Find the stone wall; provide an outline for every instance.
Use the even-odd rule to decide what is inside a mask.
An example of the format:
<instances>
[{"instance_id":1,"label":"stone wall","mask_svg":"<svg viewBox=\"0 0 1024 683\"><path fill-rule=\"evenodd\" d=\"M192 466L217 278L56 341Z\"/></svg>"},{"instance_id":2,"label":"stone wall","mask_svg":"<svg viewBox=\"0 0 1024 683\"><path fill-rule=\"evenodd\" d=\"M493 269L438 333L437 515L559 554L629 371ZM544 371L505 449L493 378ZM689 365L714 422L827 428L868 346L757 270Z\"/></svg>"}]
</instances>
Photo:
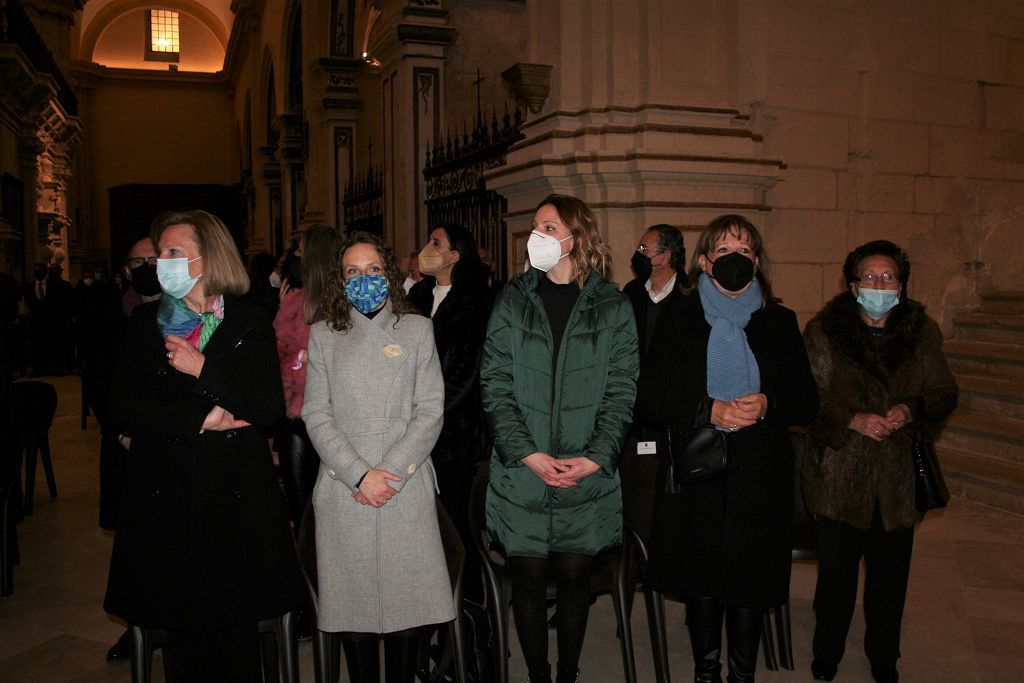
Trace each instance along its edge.
<instances>
[{"instance_id":1,"label":"stone wall","mask_svg":"<svg viewBox=\"0 0 1024 683\"><path fill-rule=\"evenodd\" d=\"M948 333L955 312L976 306L978 291L989 288L1020 289L1019 277L1024 267L1024 13L1024 4L944 1L885 3L814 3L774 0L767 3L739 3L747 21L739 41L754 41L760 70L745 95L764 135L766 151L787 163L780 181L767 195L766 231L781 296L806 319L841 288L840 264L848 251L866 240L886 238L908 250L914 267L909 293L926 304Z\"/></svg>"}]
</instances>

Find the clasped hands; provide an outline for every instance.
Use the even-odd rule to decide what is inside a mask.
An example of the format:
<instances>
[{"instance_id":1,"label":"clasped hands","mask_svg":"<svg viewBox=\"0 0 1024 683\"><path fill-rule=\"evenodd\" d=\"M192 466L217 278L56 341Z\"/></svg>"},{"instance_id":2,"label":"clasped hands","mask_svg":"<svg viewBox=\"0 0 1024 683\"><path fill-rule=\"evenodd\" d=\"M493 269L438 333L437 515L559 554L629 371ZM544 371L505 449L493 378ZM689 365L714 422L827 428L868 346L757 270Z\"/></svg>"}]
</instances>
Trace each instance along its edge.
<instances>
[{"instance_id":1,"label":"clasped hands","mask_svg":"<svg viewBox=\"0 0 1024 683\"><path fill-rule=\"evenodd\" d=\"M856 413L847 427L877 442L883 441L894 433L913 420L909 408L904 404L898 404L890 408L885 416L872 413Z\"/></svg>"},{"instance_id":2,"label":"clasped hands","mask_svg":"<svg viewBox=\"0 0 1024 683\"><path fill-rule=\"evenodd\" d=\"M352 494L354 499L361 504L380 508L399 492L390 485L389 481L397 482L402 481L402 477L382 469L370 468L359 484L359 489Z\"/></svg>"},{"instance_id":3,"label":"clasped hands","mask_svg":"<svg viewBox=\"0 0 1024 683\"><path fill-rule=\"evenodd\" d=\"M738 397L727 402L715 399L713 402L710 421L714 425L732 431L752 426L767 413L768 401L766 395L762 393L756 393Z\"/></svg>"},{"instance_id":4,"label":"clasped hands","mask_svg":"<svg viewBox=\"0 0 1024 683\"><path fill-rule=\"evenodd\" d=\"M547 485L556 488L571 488L576 486L578 481L598 471L600 467L594 462L585 456L559 459L542 452L536 452L523 458L522 462Z\"/></svg>"}]
</instances>

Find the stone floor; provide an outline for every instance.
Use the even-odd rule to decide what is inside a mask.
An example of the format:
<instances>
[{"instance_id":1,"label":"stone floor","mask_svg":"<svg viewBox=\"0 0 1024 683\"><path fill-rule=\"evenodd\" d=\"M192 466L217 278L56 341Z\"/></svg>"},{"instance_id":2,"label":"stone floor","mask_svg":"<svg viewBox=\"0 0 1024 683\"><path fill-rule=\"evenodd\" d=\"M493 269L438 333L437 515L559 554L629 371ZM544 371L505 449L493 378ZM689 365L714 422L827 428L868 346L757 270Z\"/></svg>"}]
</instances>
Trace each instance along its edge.
<instances>
[{"instance_id":1,"label":"stone floor","mask_svg":"<svg viewBox=\"0 0 1024 683\"><path fill-rule=\"evenodd\" d=\"M76 377L50 379L60 391L58 414L50 434L60 497L50 499L40 471L34 513L19 526L23 563L15 570L15 594L0 600L0 683L129 682L129 666L104 662L104 654L124 628L104 614L101 605L112 538L97 527L98 430L92 417L85 432L79 429L80 396ZM1024 518L955 498L947 510L930 514L918 531L904 625L902 673L903 681L983 681L987 683L1021 681L1024 668ZM797 671L759 671L760 681L811 681L809 647L813 618L811 609L815 572L813 564L799 563L794 568L792 587L793 634ZM623 681L610 599L602 597L594 607L582 661L583 683ZM685 636L681 605L668 604L671 665L676 681L689 680L692 664ZM862 652L863 620L858 612L851 631L848 652L836 679L837 683L870 682L869 668ZM633 622L639 682L654 681L642 600L638 600ZM300 646L302 681L312 681L312 655L308 642ZM512 682L525 680L524 666L512 635ZM154 681L163 681L158 654L154 662Z\"/></svg>"}]
</instances>

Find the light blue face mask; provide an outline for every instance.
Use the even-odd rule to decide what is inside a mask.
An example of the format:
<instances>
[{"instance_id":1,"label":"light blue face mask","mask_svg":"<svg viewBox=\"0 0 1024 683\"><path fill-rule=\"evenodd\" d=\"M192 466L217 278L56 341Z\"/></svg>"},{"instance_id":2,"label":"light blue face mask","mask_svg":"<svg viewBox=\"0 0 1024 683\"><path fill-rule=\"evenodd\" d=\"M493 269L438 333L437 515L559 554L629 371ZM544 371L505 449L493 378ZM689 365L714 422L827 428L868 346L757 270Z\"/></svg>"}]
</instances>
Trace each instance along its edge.
<instances>
[{"instance_id":1,"label":"light blue face mask","mask_svg":"<svg viewBox=\"0 0 1024 683\"><path fill-rule=\"evenodd\" d=\"M180 299L184 297L191 291L202 274L195 277L189 275L189 263L203 258L200 256L190 260L186 258L171 258L167 259L161 258L157 260L157 276L161 289L170 296Z\"/></svg>"},{"instance_id":2,"label":"light blue face mask","mask_svg":"<svg viewBox=\"0 0 1024 683\"><path fill-rule=\"evenodd\" d=\"M874 289L861 287L856 300L869 317L876 321L881 319L887 315L899 302L899 290L894 290Z\"/></svg>"},{"instance_id":3,"label":"light blue face mask","mask_svg":"<svg viewBox=\"0 0 1024 683\"><path fill-rule=\"evenodd\" d=\"M379 274L360 274L345 281L346 294L353 306L362 313L368 314L382 307L387 300L389 292L386 276Z\"/></svg>"}]
</instances>

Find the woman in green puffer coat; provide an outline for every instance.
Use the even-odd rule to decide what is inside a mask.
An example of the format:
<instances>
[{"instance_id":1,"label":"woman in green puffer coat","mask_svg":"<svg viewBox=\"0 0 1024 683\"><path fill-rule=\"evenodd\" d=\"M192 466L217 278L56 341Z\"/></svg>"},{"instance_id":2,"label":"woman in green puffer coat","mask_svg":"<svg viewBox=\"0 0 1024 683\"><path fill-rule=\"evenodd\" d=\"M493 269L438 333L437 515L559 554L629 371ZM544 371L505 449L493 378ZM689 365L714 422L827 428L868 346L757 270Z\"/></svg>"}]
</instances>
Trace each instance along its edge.
<instances>
[{"instance_id":1,"label":"woman in green puffer coat","mask_svg":"<svg viewBox=\"0 0 1024 683\"><path fill-rule=\"evenodd\" d=\"M610 252L599 235L594 215L580 199L552 194L537 207L527 248L532 267L503 289L490 318L481 366L484 405L495 442L486 507L488 531L509 556L515 624L532 683L551 683L550 667L547 660L546 585L549 578L557 583L557 683L573 683L578 678L578 664L590 603L590 571L594 554L621 543L622 513L617 461L632 418L638 362L636 328L630 303L607 278L611 267Z\"/></svg>"}]
</instances>

